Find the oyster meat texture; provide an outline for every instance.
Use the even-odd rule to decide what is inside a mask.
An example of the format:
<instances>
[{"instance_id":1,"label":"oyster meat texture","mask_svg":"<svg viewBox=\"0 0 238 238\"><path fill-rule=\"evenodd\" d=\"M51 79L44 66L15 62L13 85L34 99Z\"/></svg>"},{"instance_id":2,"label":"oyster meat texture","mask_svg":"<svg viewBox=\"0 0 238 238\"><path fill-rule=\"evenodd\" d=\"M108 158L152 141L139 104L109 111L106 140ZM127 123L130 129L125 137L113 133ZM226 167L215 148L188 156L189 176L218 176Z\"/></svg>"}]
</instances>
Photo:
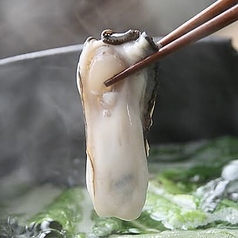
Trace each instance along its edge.
<instances>
[{"instance_id":1,"label":"oyster meat texture","mask_svg":"<svg viewBox=\"0 0 238 238\"><path fill-rule=\"evenodd\" d=\"M134 30L127 31L129 32L117 34L110 31L103 31L101 40L97 40L91 37L87 39L80 57L77 74L77 82L82 102L85 120L87 164L86 173L86 182L89 193L94 205L95 210L99 216L110 217L117 217L124 220L132 220L137 218L140 214L145 202L148 182L148 173L147 162L148 148L146 139L146 135L151 125L151 119L154 106L158 83L157 78L157 65L153 65L109 87L104 86L104 81L110 78L124 69L158 50L151 37L144 33Z\"/></svg>"}]
</instances>

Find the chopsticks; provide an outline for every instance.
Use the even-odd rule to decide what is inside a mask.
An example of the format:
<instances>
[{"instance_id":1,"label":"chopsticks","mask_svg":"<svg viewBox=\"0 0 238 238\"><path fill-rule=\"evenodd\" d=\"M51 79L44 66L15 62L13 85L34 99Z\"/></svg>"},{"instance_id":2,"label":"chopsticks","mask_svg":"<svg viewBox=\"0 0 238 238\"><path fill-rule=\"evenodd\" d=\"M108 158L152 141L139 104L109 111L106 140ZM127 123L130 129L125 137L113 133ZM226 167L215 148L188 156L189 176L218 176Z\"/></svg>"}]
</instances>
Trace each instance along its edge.
<instances>
[{"instance_id":1,"label":"chopsticks","mask_svg":"<svg viewBox=\"0 0 238 238\"><path fill-rule=\"evenodd\" d=\"M162 46L164 46L168 44L177 38L178 38L183 35L209 20L226 10L233 6L234 4L238 2L237 0L218 0L218 1L208 7L189 20L173 31L163 38L157 43L161 45Z\"/></svg>"},{"instance_id":2,"label":"chopsticks","mask_svg":"<svg viewBox=\"0 0 238 238\"><path fill-rule=\"evenodd\" d=\"M238 20L238 0L219 0L213 4L189 20L160 40L157 44L162 47L158 51L142 60L124 70L118 74L109 79L104 82L104 85L107 87L112 85L140 70L159 60L183 47L187 46L189 44L205 37L221 29Z\"/></svg>"}]
</instances>

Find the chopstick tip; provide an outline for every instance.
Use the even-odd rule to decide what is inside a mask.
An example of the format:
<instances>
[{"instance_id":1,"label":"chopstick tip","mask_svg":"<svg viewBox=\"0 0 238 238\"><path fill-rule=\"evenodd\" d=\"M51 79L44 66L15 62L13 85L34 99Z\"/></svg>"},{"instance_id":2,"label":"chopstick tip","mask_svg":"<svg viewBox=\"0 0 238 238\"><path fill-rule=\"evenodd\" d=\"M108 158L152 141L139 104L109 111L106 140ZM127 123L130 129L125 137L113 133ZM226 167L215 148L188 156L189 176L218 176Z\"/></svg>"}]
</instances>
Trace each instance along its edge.
<instances>
[{"instance_id":1,"label":"chopstick tip","mask_svg":"<svg viewBox=\"0 0 238 238\"><path fill-rule=\"evenodd\" d=\"M111 80L114 78L111 78L105 81L104 82L104 86L107 87L111 86L113 83L111 83Z\"/></svg>"}]
</instances>

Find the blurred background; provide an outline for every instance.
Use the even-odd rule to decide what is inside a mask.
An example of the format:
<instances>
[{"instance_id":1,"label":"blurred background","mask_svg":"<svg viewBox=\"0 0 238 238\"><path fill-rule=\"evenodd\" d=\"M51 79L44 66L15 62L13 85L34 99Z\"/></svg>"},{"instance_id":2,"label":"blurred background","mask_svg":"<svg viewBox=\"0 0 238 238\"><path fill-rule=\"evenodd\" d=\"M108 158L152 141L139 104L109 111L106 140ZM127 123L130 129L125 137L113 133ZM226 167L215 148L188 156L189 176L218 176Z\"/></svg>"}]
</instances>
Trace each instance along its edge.
<instances>
[{"instance_id":1,"label":"blurred background","mask_svg":"<svg viewBox=\"0 0 238 238\"><path fill-rule=\"evenodd\" d=\"M2 58L24 53L74 44L83 43L87 37L91 35L99 39L101 31L108 28L118 31L124 31L131 28L142 30L146 30L151 36L161 36L168 33L206 7L215 1L209 0L182 0L178 1L170 0L106 0L102 1L98 0L93 0L89 1L85 0L21 0L0 0L0 58ZM238 45L238 22L218 33L233 38L233 44Z\"/></svg>"},{"instance_id":2,"label":"blurred background","mask_svg":"<svg viewBox=\"0 0 238 238\"><path fill-rule=\"evenodd\" d=\"M81 47L77 47L74 51L61 53L60 48L50 55L15 61L0 60L0 192L0 202L2 196L18 190L9 185L9 181L18 182L35 182L53 181L54 183L72 185L84 182L85 166L85 149L84 118L76 85L75 74ZM131 29L145 30L150 36L163 36L214 2L210 0L109 0L0 0L0 59L26 53L83 43L89 35L99 38L102 30L110 28L116 31L125 31ZM238 53L232 48L230 40L209 38L185 48L161 60L159 74L160 88L154 116L154 124L151 131L149 140L151 144L164 143L173 143L212 138L224 135L238 135ZM238 22L217 33L232 39L233 45L238 46Z\"/></svg>"}]
</instances>

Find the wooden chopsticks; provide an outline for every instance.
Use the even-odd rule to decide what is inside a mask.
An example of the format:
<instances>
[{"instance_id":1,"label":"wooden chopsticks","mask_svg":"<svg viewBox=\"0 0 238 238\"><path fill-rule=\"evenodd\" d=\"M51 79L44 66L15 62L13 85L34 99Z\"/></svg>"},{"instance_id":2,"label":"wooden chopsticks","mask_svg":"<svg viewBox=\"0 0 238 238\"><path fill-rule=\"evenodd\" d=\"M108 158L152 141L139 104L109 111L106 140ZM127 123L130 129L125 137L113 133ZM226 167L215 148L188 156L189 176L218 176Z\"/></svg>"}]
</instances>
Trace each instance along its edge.
<instances>
[{"instance_id":1,"label":"wooden chopsticks","mask_svg":"<svg viewBox=\"0 0 238 238\"><path fill-rule=\"evenodd\" d=\"M238 0L219 0L186 22L156 43L161 47L159 51L138 62L109 79L104 82L104 85L107 87L112 85L138 71L159 60L181 48L186 46L191 43L203 38L221 29L238 20Z\"/></svg>"},{"instance_id":2,"label":"wooden chopsticks","mask_svg":"<svg viewBox=\"0 0 238 238\"><path fill-rule=\"evenodd\" d=\"M173 31L163 38L157 43L161 45L162 46L164 46L183 35L209 20L226 10L233 6L236 2L237 4L237 0L219 0L205 9L189 20Z\"/></svg>"}]
</instances>

